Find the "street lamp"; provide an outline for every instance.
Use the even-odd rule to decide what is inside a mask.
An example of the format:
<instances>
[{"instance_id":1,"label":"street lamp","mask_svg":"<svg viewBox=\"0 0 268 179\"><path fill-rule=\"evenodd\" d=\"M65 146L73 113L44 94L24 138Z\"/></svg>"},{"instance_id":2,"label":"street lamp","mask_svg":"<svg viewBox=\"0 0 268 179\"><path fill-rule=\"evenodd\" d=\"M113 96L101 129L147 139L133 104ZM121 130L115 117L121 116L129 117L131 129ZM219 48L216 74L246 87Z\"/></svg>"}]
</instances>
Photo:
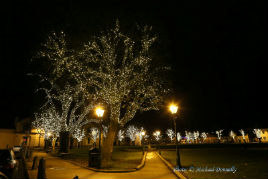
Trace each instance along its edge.
<instances>
[{"instance_id":1,"label":"street lamp","mask_svg":"<svg viewBox=\"0 0 268 179\"><path fill-rule=\"evenodd\" d=\"M178 110L178 106L174 104L171 104L169 107L169 109L172 115L172 118L174 122L175 137L176 149L176 161L177 167L181 168L180 156L179 151L178 143L177 134L176 125L176 121L175 114L176 114Z\"/></svg>"},{"instance_id":2,"label":"street lamp","mask_svg":"<svg viewBox=\"0 0 268 179\"><path fill-rule=\"evenodd\" d=\"M141 141L143 146L143 155L144 153L144 141L142 141L143 138L144 140L145 135L145 131L142 131L141 134L142 138Z\"/></svg>"},{"instance_id":3,"label":"street lamp","mask_svg":"<svg viewBox=\"0 0 268 179\"><path fill-rule=\"evenodd\" d=\"M102 117L104 113L104 109L100 108L102 107L97 107L96 110L96 114L100 119L99 134L99 151L101 155L101 131L102 125L101 127L102 123Z\"/></svg>"}]
</instances>

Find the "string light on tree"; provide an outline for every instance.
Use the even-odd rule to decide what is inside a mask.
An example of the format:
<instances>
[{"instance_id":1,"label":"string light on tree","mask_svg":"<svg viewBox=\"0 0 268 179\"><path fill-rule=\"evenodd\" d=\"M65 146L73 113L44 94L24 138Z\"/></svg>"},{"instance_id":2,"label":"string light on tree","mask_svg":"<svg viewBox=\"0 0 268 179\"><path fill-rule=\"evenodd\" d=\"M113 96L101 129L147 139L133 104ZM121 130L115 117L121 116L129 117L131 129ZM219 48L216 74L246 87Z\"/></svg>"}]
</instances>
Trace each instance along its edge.
<instances>
[{"instance_id":1,"label":"string light on tree","mask_svg":"<svg viewBox=\"0 0 268 179\"><path fill-rule=\"evenodd\" d=\"M119 141L120 141L121 143L124 138L124 131L120 129L118 132L117 136Z\"/></svg>"},{"instance_id":2,"label":"string light on tree","mask_svg":"<svg viewBox=\"0 0 268 179\"><path fill-rule=\"evenodd\" d=\"M106 138L108 130L108 127L103 125L102 124L103 130L103 134L104 138Z\"/></svg>"},{"instance_id":3,"label":"string light on tree","mask_svg":"<svg viewBox=\"0 0 268 179\"><path fill-rule=\"evenodd\" d=\"M201 136L203 139L204 142L207 138L207 133L206 132L202 132L201 135Z\"/></svg>"},{"instance_id":4,"label":"string light on tree","mask_svg":"<svg viewBox=\"0 0 268 179\"><path fill-rule=\"evenodd\" d=\"M135 126L131 125L127 128L126 132L126 136L130 138L131 142L134 142L135 141L138 130Z\"/></svg>"},{"instance_id":5,"label":"string light on tree","mask_svg":"<svg viewBox=\"0 0 268 179\"><path fill-rule=\"evenodd\" d=\"M185 131L185 133L186 139L188 143L192 140L194 140L194 134L191 132Z\"/></svg>"},{"instance_id":6,"label":"string light on tree","mask_svg":"<svg viewBox=\"0 0 268 179\"><path fill-rule=\"evenodd\" d=\"M90 129L90 135L94 142L95 144L97 140L99 135L99 131L98 128L93 127L93 128Z\"/></svg>"},{"instance_id":7,"label":"string light on tree","mask_svg":"<svg viewBox=\"0 0 268 179\"><path fill-rule=\"evenodd\" d=\"M232 137L234 141L235 139L236 134L231 130L229 134L231 138Z\"/></svg>"},{"instance_id":8,"label":"string light on tree","mask_svg":"<svg viewBox=\"0 0 268 179\"><path fill-rule=\"evenodd\" d=\"M253 133L255 134L261 144L261 140L262 136L261 138L262 132L260 129L253 129Z\"/></svg>"},{"instance_id":9,"label":"string light on tree","mask_svg":"<svg viewBox=\"0 0 268 179\"><path fill-rule=\"evenodd\" d=\"M84 129L80 130L82 129L77 129L73 134L72 136L77 139L78 143L79 141L80 143L85 136L85 134Z\"/></svg>"},{"instance_id":10,"label":"string light on tree","mask_svg":"<svg viewBox=\"0 0 268 179\"><path fill-rule=\"evenodd\" d=\"M167 129L166 133L170 139L171 143L173 139L174 139L175 133L172 129L171 129Z\"/></svg>"},{"instance_id":11,"label":"string light on tree","mask_svg":"<svg viewBox=\"0 0 268 179\"><path fill-rule=\"evenodd\" d=\"M240 134L241 133L243 140L245 140L245 133L243 129L239 130Z\"/></svg>"},{"instance_id":12,"label":"string light on tree","mask_svg":"<svg viewBox=\"0 0 268 179\"><path fill-rule=\"evenodd\" d=\"M178 131L177 136L177 141L179 142L181 139L182 138L180 133Z\"/></svg>"},{"instance_id":13,"label":"string light on tree","mask_svg":"<svg viewBox=\"0 0 268 179\"><path fill-rule=\"evenodd\" d=\"M221 139L221 138L223 130L219 130L217 131L216 132L217 136L220 141Z\"/></svg>"},{"instance_id":14,"label":"string light on tree","mask_svg":"<svg viewBox=\"0 0 268 179\"><path fill-rule=\"evenodd\" d=\"M193 136L195 141L197 142L197 141L199 137L199 131L195 131L197 132L193 132Z\"/></svg>"},{"instance_id":15,"label":"string light on tree","mask_svg":"<svg viewBox=\"0 0 268 179\"><path fill-rule=\"evenodd\" d=\"M160 136L161 132L160 131L156 131L152 134L155 136L156 141L159 141L161 138L161 134Z\"/></svg>"},{"instance_id":16,"label":"string light on tree","mask_svg":"<svg viewBox=\"0 0 268 179\"><path fill-rule=\"evenodd\" d=\"M92 99L93 103L97 101L107 105L109 116L108 135L104 141L105 148L101 151L107 154L102 156L106 158L102 161L110 161L111 158L114 136L116 136L116 130L119 126L123 126L134 117L137 111L159 110L159 108L163 99L169 91L167 83L160 74L170 69L162 65L157 67L151 67L155 64L150 52L152 46L156 39L156 37L150 33L153 31L151 26L137 27L141 35L137 39L137 36L132 37L124 33L120 30L119 21L116 21L115 26L102 33L91 41L84 44L81 50L71 49L72 45L69 45L66 36L63 32L51 34L38 53L37 58L49 62L49 68L52 73L45 77L54 83L58 83L65 88L67 81L80 87L84 97L88 99ZM67 123L66 129L69 130L69 126ZM102 166L108 165L108 162ZM76 129L70 129L73 131Z\"/></svg>"}]
</instances>

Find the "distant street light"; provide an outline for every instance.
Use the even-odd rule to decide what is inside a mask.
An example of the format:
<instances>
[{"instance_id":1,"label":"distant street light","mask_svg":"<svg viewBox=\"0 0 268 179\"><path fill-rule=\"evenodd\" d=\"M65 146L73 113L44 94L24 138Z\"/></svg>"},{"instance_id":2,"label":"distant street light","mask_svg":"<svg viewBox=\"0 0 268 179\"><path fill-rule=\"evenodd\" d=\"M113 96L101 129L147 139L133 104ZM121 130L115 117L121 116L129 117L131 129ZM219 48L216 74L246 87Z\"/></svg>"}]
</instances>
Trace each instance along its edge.
<instances>
[{"instance_id":1,"label":"distant street light","mask_svg":"<svg viewBox=\"0 0 268 179\"><path fill-rule=\"evenodd\" d=\"M176 161L177 167L181 168L180 156L179 151L178 143L177 134L176 123L176 119L175 114L176 114L178 110L178 106L174 104L171 104L169 107L169 109L172 115L172 118L174 122L175 139L176 147Z\"/></svg>"},{"instance_id":2,"label":"distant street light","mask_svg":"<svg viewBox=\"0 0 268 179\"><path fill-rule=\"evenodd\" d=\"M142 139L141 140L143 146L143 155L144 153L144 141L142 141L143 138L144 140L145 134L145 132L144 129L141 133Z\"/></svg>"}]
</instances>

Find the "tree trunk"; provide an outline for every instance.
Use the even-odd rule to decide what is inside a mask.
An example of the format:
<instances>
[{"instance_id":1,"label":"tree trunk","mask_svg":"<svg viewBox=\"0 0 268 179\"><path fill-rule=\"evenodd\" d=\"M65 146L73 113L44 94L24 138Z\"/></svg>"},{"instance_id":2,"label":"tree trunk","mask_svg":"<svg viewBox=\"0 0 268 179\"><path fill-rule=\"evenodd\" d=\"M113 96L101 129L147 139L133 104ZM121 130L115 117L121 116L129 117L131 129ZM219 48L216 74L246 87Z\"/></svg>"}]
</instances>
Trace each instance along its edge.
<instances>
[{"instance_id":1,"label":"tree trunk","mask_svg":"<svg viewBox=\"0 0 268 179\"><path fill-rule=\"evenodd\" d=\"M69 139L69 132L67 131L62 131L64 132L60 132L60 152L63 153L68 153Z\"/></svg>"},{"instance_id":2,"label":"tree trunk","mask_svg":"<svg viewBox=\"0 0 268 179\"><path fill-rule=\"evenodd\" d=\"M73 149L74 139L72 136L70 139L70 149Z\"/></svg>"},{"instance_id":3,"label":"tree trunk","mask_svg":"<svg viewBox=\"0 0 268 179\"><path fill-rule=\"evenodd\" d=\"M103 142L103 144L101 148L101 159L102 157L101 166L103 168L105 168L109 167L109 164L111 160L113 150L113 146L115 137L117 131L118 123L113 120L110 120L110 124L108 130L107 135Z\"/></svg>"}]
</instances>

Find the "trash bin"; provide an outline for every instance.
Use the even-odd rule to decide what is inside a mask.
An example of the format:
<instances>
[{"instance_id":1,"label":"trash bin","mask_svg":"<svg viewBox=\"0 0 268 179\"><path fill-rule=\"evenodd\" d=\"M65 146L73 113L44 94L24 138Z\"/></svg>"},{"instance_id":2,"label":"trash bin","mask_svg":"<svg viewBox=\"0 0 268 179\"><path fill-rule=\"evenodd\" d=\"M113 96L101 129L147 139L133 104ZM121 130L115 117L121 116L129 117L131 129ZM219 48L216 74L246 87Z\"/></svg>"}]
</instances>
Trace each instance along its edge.
<instances>
[{"instance_id":1,"label":"trash bin","mask_svg":"<svg viewBox=\"0 0 268 179\"><path fill-rule=\"evenodd\" d=\"M88 166L90 167L94 167L99 168L100 166L100 161L101 163L100 158L100 154L98 149L96 148L89 150L89 155Z\"/></svg>"}]
</instances>

